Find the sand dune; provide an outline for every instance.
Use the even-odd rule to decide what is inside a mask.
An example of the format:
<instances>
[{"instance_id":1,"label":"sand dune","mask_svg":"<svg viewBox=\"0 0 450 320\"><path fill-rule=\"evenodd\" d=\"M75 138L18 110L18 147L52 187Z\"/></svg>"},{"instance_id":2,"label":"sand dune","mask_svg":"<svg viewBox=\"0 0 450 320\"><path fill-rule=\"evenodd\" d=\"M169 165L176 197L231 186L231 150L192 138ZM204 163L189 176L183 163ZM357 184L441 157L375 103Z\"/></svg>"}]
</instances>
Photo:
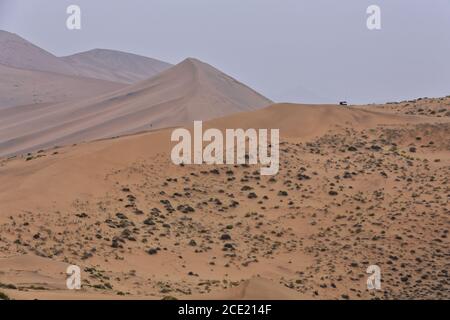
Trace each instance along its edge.
<instances>
[{"instance_id":1,"label":"sand dune","mask_svg":"<svg viewBox=\"0 0 450 320\"><path fill-rule=\"evenodd\" d=\"M270 101L251 89L207 64L194 59L188 59L155 77L102 96L71 103L57 104L18 114L10 113L0 119L0 156L25 152L42 148L122 135L140 131L180 125L193 120L207 120L239 112L254 110L268 105Z\"/></svg>"},{"instance_id":2,"label":"sand dune","mask_svg":"<svg viewBox=\"0 0 450 320\"><path fill-rule=\"evenodd\" d=\"M326 133L327 131L341 127L351 127L357 129L362 129L370 127L375 127L379 124L394 124L417 123L423 122L425 118L406 115L385 113L376 109L372 109L353 107L344 107L333 105L311 105L289 104L275 104L269 107L252 112L237 114L211 121L205 127L209 126L222 129L235 127L238 125L244 128L279 128L281 135L285 138L291 137L305 140L316 136L320 136Z\"/></svg>"},{"instance_id":3,"label":"sand dune","mask_svg":"<svg viewBox=\"0 0 450 320\"><path fill-rule=\"evenodd\" d=\"M15 34L0 30L0 108L12 106L66 102L96 96L122 88L127 84L138 82L152 77L169 68L170 64L158 60L119 51L97 49L60 58L44 50Z\"/></svg>"},{"instance_id":4,"label":"sand dune","mask_svg":"<svg viewBox=\"0 0 450 320\"><path fill-rule=\"evenodd\" d=\"M44 50L15 34L0 30L0 64L7 66L23 69L43 71L69 75L76 75L76 70L69 64L50 53Z\"/></svg>"},{"instance_id":5,"label":"sand dune","mask_svg":"<svg viewBox=\"0 0 450 320\"><path fill-rule=\"evenodd\" d=\"M80 53L65 57L58 57L35 45L15 34L0 30L0 108L11 106L69 101L99 95L116 90L124 86L118 84L129 84L150 78L169 68L170 64L158 60L137 55L118 51L98 49Z\"/></svg>"},{"instance_id":6,"label":"sand dune","mask_svg":"<svg viewBox=\"0 0 450 320\"><path fill-rule=\"evenodd\" d=\"M168 63L154 59L129 53L114 50L100 49L95 49L64 57L58 57L31 43L18 35L6 31L0 30L0 64L7 66L21 69L43 71L61 74L99 79L113 82L126 83L134 83L151 77L171 67Z\"/></svg>"},{"instance_id":7,"label":"sand dune","mask_svg":"<svg viewBox=\"0 0 450 320\"><path fill-rule=\"evenodd\" d=\"M83 192L94 192L107 187L98 179L98 175L106 172L117 166L126 166L136 159L151 158L159 154L164 154L168 156L166 160L170 163L170 136L173 129L169 128L118 138L80 144L75 147L59 148L55 151L64 150L64 161L54 161L49 158L45 161L38 161L19 165L16 170L8 171L0 170L4 176L10 174L11 185L4 184L0 190L16 190L19 186L23 185L20 178L23 174L23 168L27 168L32 164L36 167L31 170L37 173L38 180L28 179L27 190L39 190L36 194L38 199L47 197L53 194L62 199L64 194L77 194ZM245 112L205 122L204 128L212 127L221 129L232 128L280 128L281 139L290 139L303 142L320 137L329 132L340 129L351 128L358 130L367 130L379 126L414 125L422 123L435 123L437 119L423 116L397 115L364 109L343 107L332 105L313 105L275 104L268 107L250 112ZM60 180L60 174L65 174L71 182L69 192L64 191L65 180ZM66 169L72 166L79 169L72 173ZM39 195L39 191L50 190L48 195ZM440 122L446 123L447 119L439 119ZM41 154L35 153L38 159ZM0 198L5 204L6 199ZM53 152L51 147L47 152Z\"/></svg>"},{"instance_id":8,"label":"sand dune","mask_svg":"<svg viewBox=\"0 0 450 320\"><path fill-rule=\"evenodd\" d=\"M48 104L66 101L71 101L99 95L123 88L125 85L113 82L94 79L71 76L54 73L39 71L20 69L0 65L0 110L8 107L15 106L39 104ZM0 115L0 119L6 116L3 112ZM21 113L18 109L13 112Z\"/></svg>"},{"instance_id":9,"label":"sand dune","mask_svg":"<svg viewBox=\"0 0 450 320\"><path fill-rule=\"evenodd\" d=\"M172 65L162 61L133 54L113 50L99 49L96 49L76 54L60 58L75 68L77 75L110 81L130 84L138 82L152 77L171 67Z\"/></svg>"},{"instance_id":10,"label":"sand dune","mask_svg":"<svg viewBox=\"0 0 450 320\"><path fill-rule=\"evenodd\" d=\"M33 262L32 257L38 256L58 262L69 261L82 267L83 291L75 293L50 287L40 290L29 288L24 291L4 289L12 298L131 298L160 299L164 297L218 299L286 298L343 299L448 298L448 283L446 274L448 239L448 182L450 163L450 119L442 117L396 115L367 107L363 108L282 104L209 121L205 127L281 128L280 172L274 177L260 177L257 166L175 166L170 161L170 129L165 129L49 150L22 157L0 160L0 256L8 257L25 253L32 256L25 269L40 274L41 264ZM382 291L367 291L366 268L372 264L380 265L382 272ZM29 281L21 274L0 274L0 282L20 286ZM55 264L49 277L57 280L64 266ZM1 265L0 270L15 270L13 260ZM42 278L30 281L42 285Z\"/></svg>"}]
</instances>

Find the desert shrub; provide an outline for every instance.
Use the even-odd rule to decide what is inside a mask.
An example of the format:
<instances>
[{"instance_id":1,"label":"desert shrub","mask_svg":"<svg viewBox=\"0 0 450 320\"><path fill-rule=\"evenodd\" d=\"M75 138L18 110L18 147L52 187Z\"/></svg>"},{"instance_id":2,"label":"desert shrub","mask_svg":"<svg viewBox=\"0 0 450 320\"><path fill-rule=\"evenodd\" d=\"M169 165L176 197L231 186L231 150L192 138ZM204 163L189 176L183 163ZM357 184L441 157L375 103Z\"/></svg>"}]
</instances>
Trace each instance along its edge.
<instances>
[{"instance_id":1,"label":"desert shrub","mask_svg":"<svg viewBox=\"0 0 450 320\"><path fill-rule=\"evenodd\" d=\"M0 292L0 300L10 300L9 296L2 292Z\"/></svg>"}]
</instances>

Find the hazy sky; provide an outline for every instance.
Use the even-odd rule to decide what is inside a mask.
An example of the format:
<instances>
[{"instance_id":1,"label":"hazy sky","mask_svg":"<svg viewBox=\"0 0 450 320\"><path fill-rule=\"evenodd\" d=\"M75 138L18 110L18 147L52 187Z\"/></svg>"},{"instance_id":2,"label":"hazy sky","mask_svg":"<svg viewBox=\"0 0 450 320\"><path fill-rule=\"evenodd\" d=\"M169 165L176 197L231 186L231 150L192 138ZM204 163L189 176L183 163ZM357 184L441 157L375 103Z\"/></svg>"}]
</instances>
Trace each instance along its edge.
<instances>
[{"instance_id":1,"label":"hazy sky","mask_svg":"<svg viewBox=\"0 0 450 320\"><path fill-rule=\"evenodd\" d=\"M136 53L175 63L191 56L209 63L247 84L274 100L329 102L347 100L352 103L380 102L425 96L439 96L450 95L450 0L199 0L38 0L0 0L0 29L14 32L56 55L66 55L94 48L108 48ZM66 7L71 4L80 5L82 12L82 31L69 31L66 27ZM382 30L371 31L366 28L367 7L373 4L380 5Z\"/></svg>"}]
</instances>

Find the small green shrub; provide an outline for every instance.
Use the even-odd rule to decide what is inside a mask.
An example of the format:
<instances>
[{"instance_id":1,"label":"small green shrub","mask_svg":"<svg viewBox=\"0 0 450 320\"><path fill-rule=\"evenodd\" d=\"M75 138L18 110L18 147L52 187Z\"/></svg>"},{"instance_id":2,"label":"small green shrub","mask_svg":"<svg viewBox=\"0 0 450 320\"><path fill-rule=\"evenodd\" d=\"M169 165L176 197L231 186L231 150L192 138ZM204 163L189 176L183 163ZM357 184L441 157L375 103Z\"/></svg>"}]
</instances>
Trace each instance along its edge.
<instances>
[{"instance_id":1,"label":"small green shrub","mask_svg":"<svg viewBox=\"0 0 450 320\"><path fill-rule=\"evenodd\" d=\"M9 296L2 292L0 292L0 300L10 300Z\"/></svg>"}]
</instances>

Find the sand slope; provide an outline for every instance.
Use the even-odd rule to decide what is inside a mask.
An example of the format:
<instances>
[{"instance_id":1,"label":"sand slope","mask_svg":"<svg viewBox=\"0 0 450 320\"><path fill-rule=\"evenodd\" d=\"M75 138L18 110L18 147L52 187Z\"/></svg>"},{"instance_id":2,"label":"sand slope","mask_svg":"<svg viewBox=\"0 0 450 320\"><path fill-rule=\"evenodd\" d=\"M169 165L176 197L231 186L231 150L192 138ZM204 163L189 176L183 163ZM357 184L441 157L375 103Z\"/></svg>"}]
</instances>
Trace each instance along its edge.
<instances>
[{"instance_id":1,"label":"sand slope","mask_svg":"<svg viewBox=\"0 0 450 320\"><path fill-rule=\"evenodd\" d=\"M66 276L65 271L69 265L69 264L52 260L34 255L17 255L13 256L0 258L0 283L7 284L14 282L16 287L23 288L37 287L49 289L55 289L59 290L63 289L67 289L65 282Z\"/></svg>"},{"instance_id":2,"label":"sand slope","mask_svg":"<svg viewBox=\"0 0 450 320\"><path fill-rule=\"evenodd\" d=\"M140 131L179 125L195 120L207 120L239 112L254 110L268 105L270 101L251 89L209 65L194 59L188 59L153 78L105 95L72 103L65 103L53 105L17 115L13 113L3 117L0 121L0 156L24 152L41 148L122 135Z\"/></svg>"},{"instance_id":3,"label":"sand slope","mask_svg":"<svg viewBox=\"0 0 450 320\"><path fill-rule=\"evenodd\" d=\"M171 147L170 136L173 129L163 129L154 131L112 139L107 139L90 143L84 143L74 147L63 148L65 154L62 161L48 158L44 161L32 161L28 163L19 162L15 170L0 170L4 176L11 175L9 180L11 185L5 184L0 186L0 190L16 190L21 187L31 190L36 190L36 195L46 190L55 197L62 199L64 194L76 194L80 192L95 192L104 187L102 181L98 179L99 175L117 166L126 166L136 159L145 158L151 158L158 154L167 154L167 162L170 162L170 153ZM257 128L280 129L281 138L297 141L306 141L323 136L326 132L344 128L364 129L375 128L379 125L411 125L423 123L434 123L438 119L418 116L404 115L394 115L376 111L330 105L313 105L275 104L268 107L250 112L245 112L205 122L204 128L213 127L223 130L227 128ZM29 169L37 179L27 178L28 184L22 184L21 179L25 169L28 173ZM64 173L70 181L70 192L64 192L65 181L58 177ZM74 171L67 171L70 166L78 169ZM38 198L47 197L45 194L37 196ZM441 123L449 120L442 118ZM0 198L5 204L6 199ZM47 152L53 152L51 147Z\"/></svg>"},{"instance_id":4,"label":"sand slope","mask_svg":"<svg viewBox=\"0 0 450 320\"><path fill-rule=\"evenodd\" d=\"M341 127L350 127L360 129L377 126L379 124L394 124L417 123L424 121L424 117L418 117L398 114L394 115L373 109L353 107L344 107L333 105L315 105L282 103L284 104L275 104L263 109L252 112L237 114L211 121L206 125L223 129L239 126L243 128L279 128L281 135L285 138L291 137L304 140L312 137L324 135L327 131Z\"/></svg>"},{"instance_id":5,"label":"sand slope","mask_svg":"<svg viewBox=\"0 0 450 320\"><path fill-rule=\"evenodd\" d=\"M76 75L76 70L69 64L50 53L44 50L15 34L0 30L0 64L12 67L24 69L44 71L72 75Z\"/></svg>"},{"instance_id":6,"label":"sand slope","mask_svg":"<svg viewBox=\"0 0 450 320\"><path fill-rule=\"evenodd\" d=\"M71 76L54 73L14 68L0 65L0 110L7 107L25 105L49 103L54 103L66 101L71 101L99 95L109 92L117 90L125 86L119 83L94 79ZM3 112L0 118L7 116Z\"/></svg>"},{"instance_id":7,"label":"sand slope","mask_svg":"<svg viewBox=\"0 0 450 320\"><path fill-rule=\"evenodd\" d=\"M60 58L75 68L78 76L88 77L116 82L127 83L129 84L138 82L152 77L173 66L168 63L154 59L128 53L113 50L99 49L96 49L76 54Z\"/></svg>"}]
</instances>

